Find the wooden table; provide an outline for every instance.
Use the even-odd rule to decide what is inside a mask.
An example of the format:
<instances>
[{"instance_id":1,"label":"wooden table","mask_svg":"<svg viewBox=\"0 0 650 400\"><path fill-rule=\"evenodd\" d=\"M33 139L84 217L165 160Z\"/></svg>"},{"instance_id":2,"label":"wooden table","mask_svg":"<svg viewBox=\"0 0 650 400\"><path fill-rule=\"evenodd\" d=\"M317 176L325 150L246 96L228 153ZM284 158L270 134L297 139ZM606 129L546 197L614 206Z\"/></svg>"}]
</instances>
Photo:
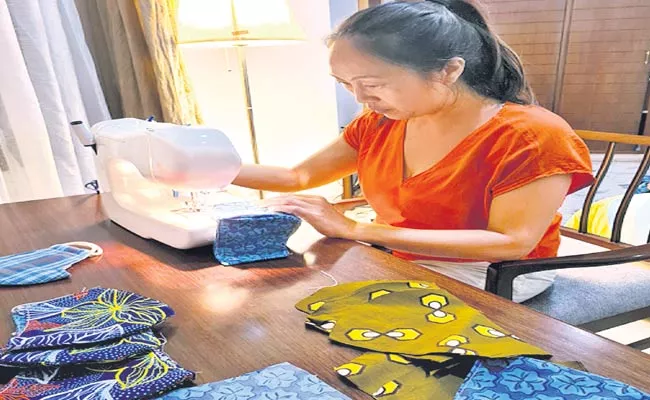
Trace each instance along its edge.
<instances>
[{"instance_id":1,"label":"wooden table","mask_svg":"<svg viewBox=\"0 0 650 400\"><path fill-rule=\"evenodd\" d=\"M367 395L346 385L334 372L333 368L357 356L360 352L330 343L326 335L303 327L305 315L294 308L294 304L320 287L331 285L332 280L320 271L328 273L339 282L379 279L420 279L434 282L485 313L488 317L525 340L552 353L558 361L576 360L583 362L590 371L614 378L650 392L650 356L550 318L521 306L468 286L364 245L353 242L323 238L305 224L291 239L289 245L297 253L287 259L249 265L242 268L220 266L214 261L209 248L181 251L139 238L107 220L101 210L99 196L79 196L67 198L4 205L0 206L0 255L41 248L58 243L82 240L95 242L103 247L105 253L100 259L84 261L71 269L71 279L43 285L20 288L0 288L0 342L5 343L13 329L9 312L14 305L61 296L85 288L100 286L132 291L166 302L176 311L176 316L166 322L163 331L169 340L165 350L184 367L198 372L196 383L205 383L238 375L273 364L287 361L317 375L336 388L356 399L369 399Z\"/></svg>"}]
</instances>

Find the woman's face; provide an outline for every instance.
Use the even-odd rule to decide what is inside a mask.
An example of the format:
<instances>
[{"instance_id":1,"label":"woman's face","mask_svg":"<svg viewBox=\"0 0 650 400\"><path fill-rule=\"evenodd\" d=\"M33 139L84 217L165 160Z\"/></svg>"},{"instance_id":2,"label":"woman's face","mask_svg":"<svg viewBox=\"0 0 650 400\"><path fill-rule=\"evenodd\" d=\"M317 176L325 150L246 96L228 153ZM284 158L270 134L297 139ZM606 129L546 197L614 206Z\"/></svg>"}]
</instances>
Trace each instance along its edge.
<instances>
[{"instance_id":1,"label":"woman's face","mask_svg":"<svg viewBox=\"0 0 650 400\"><path fill-rule=\"evenodd\" d=\"M348 39L338 39L330 47L330 70L332 76L354 94L358 102L366 105L370 109L391 119L402 120L435 112L453 100L453 94L448 85L444 83L440 73L433 73L430 79L424 79L422 75L412 70L389 63L361 51Z\"/></svg>"}]
</instances>

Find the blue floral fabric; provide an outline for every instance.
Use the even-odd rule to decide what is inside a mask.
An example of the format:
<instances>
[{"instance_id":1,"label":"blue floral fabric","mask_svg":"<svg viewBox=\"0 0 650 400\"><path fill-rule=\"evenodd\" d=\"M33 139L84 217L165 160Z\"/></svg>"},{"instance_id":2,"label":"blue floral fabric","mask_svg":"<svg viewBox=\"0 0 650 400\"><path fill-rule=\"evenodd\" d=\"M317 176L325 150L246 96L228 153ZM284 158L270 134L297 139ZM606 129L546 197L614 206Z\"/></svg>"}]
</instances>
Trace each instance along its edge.
<instances>
[{"instance_id":1,"label":"blue floral fabric","mask_svg":"<svg viewBox=\"0 0 650 400\"><path fill-rule=\"evenodd\" d=\"M0 388L0 399L59 400L89 400L110 399L115 400L146 399L156 397L177 387L186 381L195 378L193 373L181 368L163 352L157 350L147 354L124 362L91 367L65 367L32 369L21 373L17 376L7 385Z\"/></svg>"},{"instance_id":2,"label":"blue floral fabric","mask_svg":"<svg viewBox=\"0 0 650 400\"><path fill-rule=\"evenodd\" d=\"M112 341L90 346L75 346L55 349L22 351L7 352L0 350L0 365L25 367L32 366L61 366L79 364L92 364L116 362L147 353L159 348L164 344L162 339L158 337L150 329L145 331Z\"/></svg>"},{"instance_id":3,"label":"blue floral fabric","mask_svg":"<svg viewBox=\"0 0 650 400\"><path fill-rule=\"evenodd\" d=\"M178 389L167 394L158 400L165 400L191 399L200 400L349 400L349 397L342 394L313 375L303 370L285 362L240 376L221 381L193 387Z\"/></svg>"},{"instance_id":4,"label":"blue floral fabric","mask_svg":"<svg viewBox=\"0 0 650 400\"><path fill-rule=\"evenodd\" d=\"M478 361L465 379L453 400L609 400L617 400L621 399L636 400L650 400L650 396L626 384L586 372L576 370L546 361L523 357L513 359L482 359Z\"/></svg>"},{"instance_id":5,"label":"blue floral fabric","mask_svg":"<svg viewBox=\"0 0 650 400\"><path fill-rule=\"evenodd\" d=\"M94 344L116 340L143 331L160 323L174 314L173 310L164 303L129 292L115 289L94 288L89 290L46 301L19 305L12 310L12 317L16 326L16 332L9 340L4 349L10 351Z\"/></svg>"},{"instance_id":6,"label":"blue floral fabric","mask_svg":"<svg viewBox=\"0 0 650 400\"><path fill-rule=\"evenodd\" d=\"M289 214L273 212L246 202L218 204L214 209L214 216L218 221L218 225L213 250L215 258L223 265L233 265L288 257L290 252L286 245L289 238L298 228L301 220L297 217Z\"/></svg>"}]
</instances>

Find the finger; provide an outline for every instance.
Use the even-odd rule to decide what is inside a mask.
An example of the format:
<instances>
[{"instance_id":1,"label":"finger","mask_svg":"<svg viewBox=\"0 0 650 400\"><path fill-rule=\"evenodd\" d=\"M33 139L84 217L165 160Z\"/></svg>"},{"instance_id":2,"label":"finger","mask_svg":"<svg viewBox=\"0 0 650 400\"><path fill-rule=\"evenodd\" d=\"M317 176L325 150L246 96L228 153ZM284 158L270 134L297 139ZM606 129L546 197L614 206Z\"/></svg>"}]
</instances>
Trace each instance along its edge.
<instances>
[{"instance_id":1,"label":"finger","mask_svg":"<svg viewBox=\"0 0 650 400\"><path fill-rule=\"evenodd\" d=\"M329 203L324 197L315 195L296 195L292 197L314 204L325 204L325 203L329 204Z\"/></svg>"},{"instance_id":2,"label":"finger","mask_svg":"<svg viewBox=\"0 0 650 400\"><path fill-rule=\"evenodd\" d=\"M278 195L280 196L276 196L259 200L259 204L266 206L267 205L276 204L284 202L289 196L290 195Z\"/></svg>"},{"instance_id":3,"label":"finger","mask_svg":"<svg viewBox=\"0 0 650 400\"><path fill-rule=\"evenodd\" d=\"M324 209L323 204L314 203L298 197L293 196L285 199L282 203L278 203L273 206L276 207L291 207L304 213L308 213L314 215L322 214Z\"/></svg>"},{"instance_id":4,"label":"finger","mask_svg":"<svg viewBox=\"0 0 650 400\"><path fill-rule=\"evenodd\" d=\"M295 196L284 196L280 198L269 199L267 203L267 207L277 206L294 205L306 206L311 204L302 199Z\"/></svg>"},{"instance_id":5,"label":"finger","mask_svg":"<svg viewBox=\"0 0 650 400\"><path fill-rule=\"evenodd\" d=\"M270 209L274 207L277 207L295 205L295 203L291 200L288 198L284 198L286 199L278 199L274 201L269 202L264 205L265 208Z\"/></svg>"},{"instance_id":6,"label":"finger","mask_svg":"<svg viewBox=\"0 0 650 400\"><path fill-rule=\"evenodd\" d=\"M267 207L279 205L296 204L302 204L307 203L316 206L331 205L325 198L321 196L309 195L300 195L292 194L290 195L282 195L267 199L263 200L264 202L264 206Z\"/></svg>"},{"instance_id":7,"label":"finger","mask_svg":"<svg viewBox=\"0 0 650 400\"><path fill-rule=\"evenodd\" d=\"M269 198L261 201L270 203L283 202L290 199L297 199L313 203L324 202L328 202L325 198L321 196L301 194L289 194L285 195L280 195Z\"/></svg>"},{"instance_id":8,"label":"finger","mask_svg":"<svg viewBox=\"0 0 650 400\"><path fill-rule=\"evenodd\" d=\"M296 207L308 212L315 214L322 212L323 208L321 204L311 202L307 200L302 198L294 197L287 199L284 205Z\"/></svg>"},{"instance_id":9,"label":"finger","mask_svg":"<svg viewBox=\"0 0 650 400\"><path fill-rule=\"evenodd\" d=\"M286 205L276 205L269 207L269 210L273 212L280 212L285 213L296 214L300 212L300 210L298 210L298 207Z\"/></svg>"},{"instance_id":10,"label":"finger","mask_svg":"<svg viewBox=\"0 0 650 400\"><path fill-rule=\"evenodd\" d=\"M281 206L274 206L269 209L275 212L279 212L293 215L298 217L304 220L309 222L313 217L311 213L304 209L300 207L287 205Z\"/></svg>"}]
</instances>

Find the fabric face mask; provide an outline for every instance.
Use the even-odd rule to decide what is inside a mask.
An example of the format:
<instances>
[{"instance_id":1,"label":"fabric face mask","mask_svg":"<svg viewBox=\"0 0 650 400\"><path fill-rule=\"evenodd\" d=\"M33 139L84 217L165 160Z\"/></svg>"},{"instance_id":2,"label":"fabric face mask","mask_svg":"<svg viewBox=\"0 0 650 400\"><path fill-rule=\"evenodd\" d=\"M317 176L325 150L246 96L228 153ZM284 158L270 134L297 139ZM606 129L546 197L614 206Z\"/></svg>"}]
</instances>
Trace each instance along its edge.
<instances>
[{"instance_id":1,"label":"fabric face mask","mask_svg":"<svg viewBox=\"0 0 650 400\"><path fill-rule=\"evenodd\" d=\"M59 400L70 400L101 399L124 400L149 399L172 390L195 377L194 373L181 367L165 353L159 349L146 354L120 363L63 367L49 367L25 370L21 372L5 386L0 389L0 399Z\"/></svg>"},{"instance_id":2,"label":"fabric face mask","mask_svg":"<svg viewBox=\"0 0 650 400\"><path fill-rule=\"evenodd\" d=\"M284 362L239 376L194 387L184 388L173 391L159 398L159 400L179 400L184 399L209 400L350 400L348 397L337 391L316 376L289 363Z\"/></svg>"},{"instance_id":3,"label":"fabric face mask","mask_svg":"<svg viewBox=\"0 0 650 400\"><path fill-rule=\"evenodd\" d=\"M214 257L223 265L234 265L259 261L263 261L288 257L291 253L286 245L289 238L299 228L301 220L297 217L289 214L273 212L248 202L237 202L235 203L226 203L215 206L213 210L213 217L218 220L218 225L213 248Z\"/></svg>"},{"instance_id":4,"label":"fabric face mask","mask_svg":"<svg viewBox=\"0 0 650 400\"><path fill-rule=\"evenodd\" d=\"M650 399L650 395L628 385L611 379L546 361L523 357L512 359L494 360L482 359L478 360L464 381L453 400L471 400L494 399L525 400L614 400L623 399L646 400Z\"/></svg>"},{"instance_id":5,"label":"fabric face mask","mask_svg":"<svg viewBox=\"0 0 650 400\"><path fill-rule=\"evenodd\" d=\"M16 332L9 340L5 347L7 351L53 348L65 346L90 345L114 340L146 330L159 324L174 315L174 311L167 305L159 301L126 291L98 287L77 293L45 301L20 305L12 308L12 318L16 326Z\"/></svg>"},{"instance_id":6,"label":"fabric face mask","mask_svg":"<svg viewBox=\"0 0 650 400\"><path fill-rule=\"evenodd\" d=\"M480 312L434 284L416 281L368 281L343 284L320 290L299 302L296 306L299 310L308 313L307 324L327 333L332 341L350 346L383 353L396 353L408 358L412 355L419 359L445 363L450 357L467 356L479 356L492 358L533 355L546 359L550 355L542 349L524 342L497 325Z\"/></svg>"},{"instance_id":7,"label":"fabric face mask","mask_svg":"<svg viewBox=\"0 0 650 400\"><path fill-rule=\"evenodd\" d=\"M103 253L102 249L95 244L84 242L72 242L52 246L48 248L31 251L0 257L0 286L20 286L45 283L67 278L71 275L66 270L73 265L89 257L99 256Z\"/></svg>"},{"instance_id":8,"label":"fabric face mask","mask_svg":"<svg viewBox=\"0 0 650 400\"><path fill-rule=\"evenodd\" d=\"M433 370L425 370L404 357L397 354L389 354L369 352L335 368L336 372L345 379L367 394L376 398L385 397L396 400L421 400L434 398L438 400L452 400L462 383L469 370L473 367L473 362L469 360Z\"/></svg>"},{"instance_id":9,"label":"fabric face mask","mask_svg":"<svg viewBox=\"0 0 650 400\"><path fill-rule=\"evenodd\" d=\"M8 352L0 349L0 363L8 366L25 367L64 366L86 364L102 364L121 361L159 349L164 345L164 338L156 336L150 328L144 331L112 341L89 345L83 345L51 349L42 349Z\"/></svg>"}]
</instances>

